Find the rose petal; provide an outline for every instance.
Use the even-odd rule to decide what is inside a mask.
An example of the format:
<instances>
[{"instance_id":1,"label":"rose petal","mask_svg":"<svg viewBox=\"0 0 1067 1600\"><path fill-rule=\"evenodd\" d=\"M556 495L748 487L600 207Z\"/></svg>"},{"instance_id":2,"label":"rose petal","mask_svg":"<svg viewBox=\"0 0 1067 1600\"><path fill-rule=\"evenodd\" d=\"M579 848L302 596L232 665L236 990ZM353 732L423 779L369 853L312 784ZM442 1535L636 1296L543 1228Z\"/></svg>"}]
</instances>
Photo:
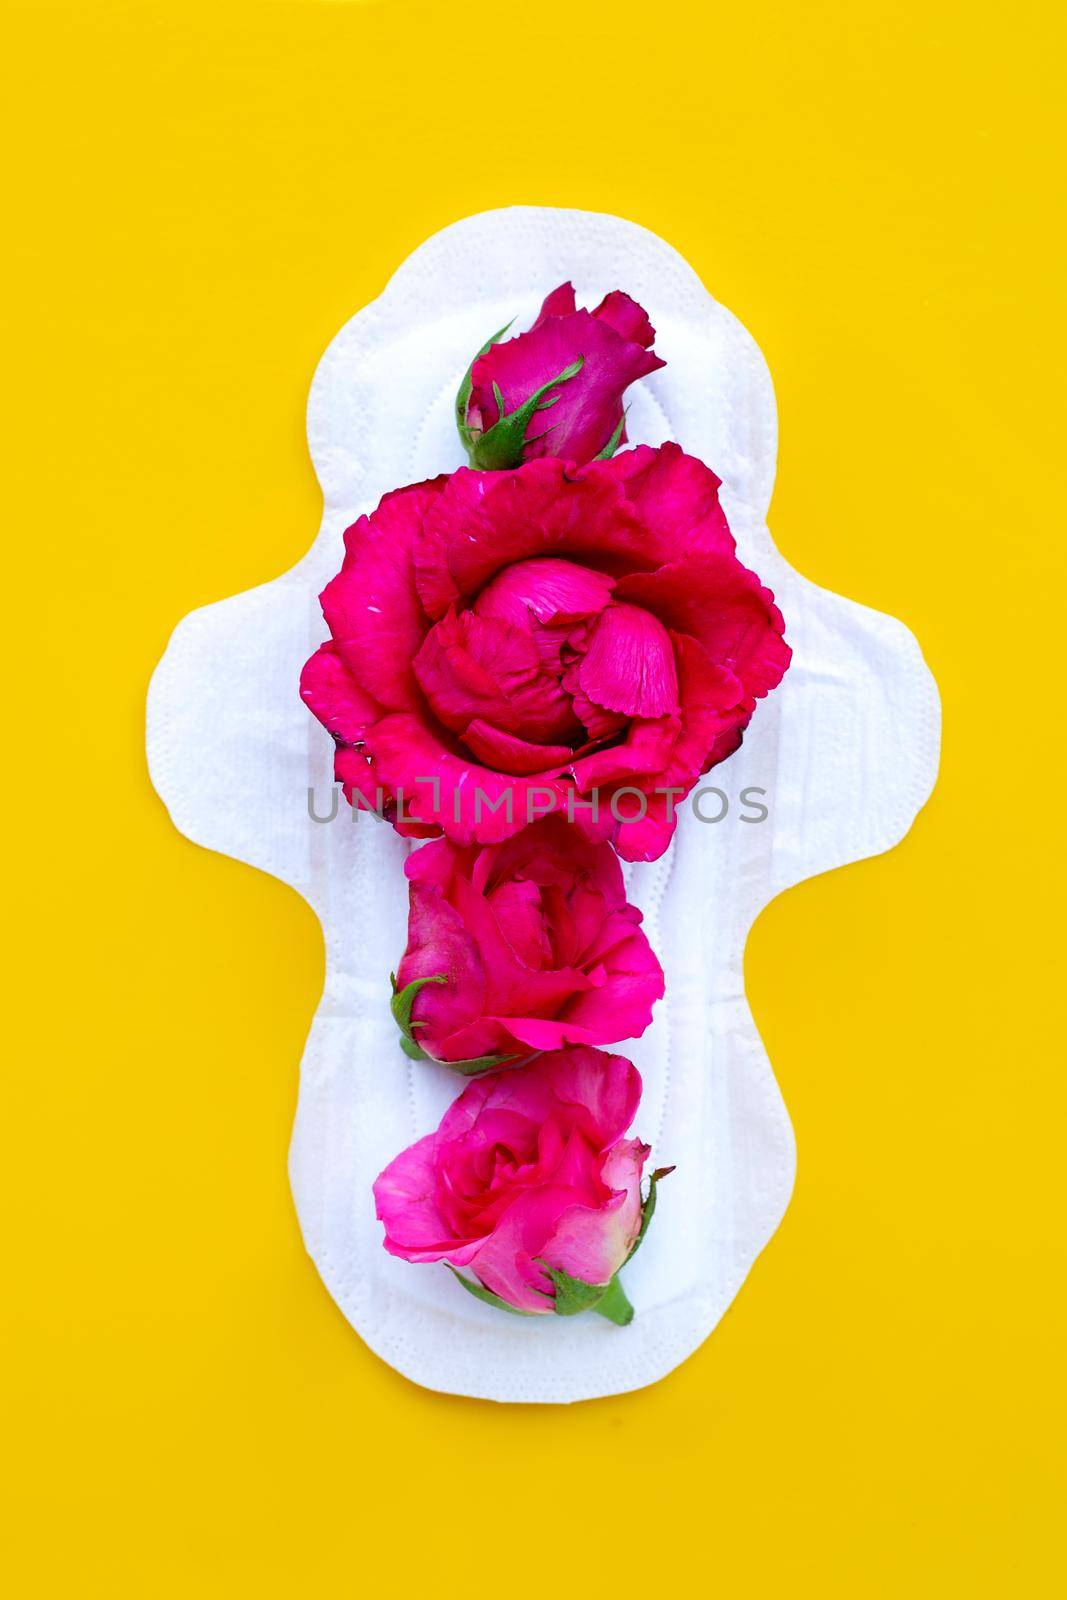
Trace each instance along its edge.
<instances>
[{"instance_id":1,"label":"rose petal","mask_svg":"<svg viewBox=\"0 0 1067 1600\"><path fill-rule=\"evenodd\" d=\"M567 1051L544 1055L527 1064L521 1071L501 1071L474 1081L444 1115L440 1135L451 1140L466 1134L482 1117L503 1110L515 1112L540 1126L554 1110L565 1110L570 1121L596 1149L605 1150L627 1131L640 1103L641 1080L636 1068L626 1058L582 1046Z\"/></svg>"},{"instance_id":2,"label":"rose petal","mask_svg":"<svg viewBox=\"0 0 1067 1600\"><path fill-rule=\"evenodd\" d=\"M552 772L534 780L493 771L451 750L426 720L409 714L391 714L366 731L365 743L372 760L372 778L395 795L402 790L405 812L417 823L438 825L449 837L463 844L496 842L516 832L543 812L565 807L567 786Z\"/></svg>"},{"instance_id":3,"label":"rose petal","mask_svg":"<svg viewBox=\"0 0 1067 1600\"><path fill-rule=\"evenodd\" d=\"M649 534L613 474L594 469L611 468L611 461L579 469L549 457L510 472L478 472L463 468L453 473L417 532L415 546L416 581L423 606L431 617L439 618L462 597L473 597L501 570L528 557L547 556L570 558L613 575L655 565L647 552Z\"/></svg>"},{"instance_id":4,"label":"rose petal","mask_svg":"<svg viewBox=\"0 0 1067 1600\"><path fill-rule=\"evenodd\" d=\"M427 508L438 498L448 479L444 477L398 490L384 497L376 510L347 529L345 565L321 595L322 609L340 653L358 684L388 709L408 709L419 703L410 665L428 625L419 602L414 579L413 544Z\"/></svg>"},{"instance_id":5,"label":"rose petal","mask_svg":"<svg viewBox=\"0 0 1067 1600\"><path fill-rule=\"evenodd\" d=\"M380 775L375 775L367 758L361 751L348 746L338 746L335 752L334 766L335 780L341 784L345 798L357 814L364 812L378 820L389 823L402 837L419 838L433 838L440 834L440 828L432 822L422 822L412 819L406 809L406 800L402 808L394 789L380 781Z\"/></svg>"},{"instance_id":6,"label":"rose petal","mask_svg":"<svg viewBox=\"0 0 1067 1600\"><path fill-rule=\"evenodd\" d=\"M486 978L477 944L441 890L417 881L409 883L408 943L395 977L400 990L416 979L445 975L446 984L427 984L417 993L410 1013L416 1040L429 1054L437 1056L436 1044L480 1016L485 1008Z\"/></svg>"},{"instance_id":7,"label":"rose petal","mask_svg":"<svg viewBox=\"0 0 1067 1600\"><path fill-rule=\"evenodd\" d=\"M606 1284L625 1262L642 1223L641 1175L651 1148L638 1140L620 1140L608 1153L601 1168L601 1179L613 1193L611 1202L599 1207L575 1206L560 1214L552 1235L541 1247L540 1254L547 1265L589 1283Z\"/></svg>"},{"instance_id":8,"label":"rose petal","mask_svg":"<svg viewBox=\"0 0 1067 1600\"><path fill-rule=\"evenodd\" d=\"M567 281L551 292L545 299L531 329L538 327L550 317L559 317L573 314L576 309L575 291L571 282Z\"/></svg>"},{"instance_id":9,"label":"rose petal","mask_svg":"<svg viewBox=\"0 0 1067 1600\"><path fill-rule=\"evenodd\" d=\"M678 684L671 642L666 628L651 612L629 604L609 604L593 625L578 670L578 681L589 700L608 711L643 718L653 718L678 711Z\"/></svg>"},{"instance_id":10,"label":"rose petal","mask_svg":"<svg viewBox=\"0 0 1067 1600\"><path fill-rule=\"evenodd\" d=\"M437 1201L438 1175L435 1154L438 1135L427 1135L402 1152L384 1169L373 1185L377 1216L386 1226L385 1249L412 1262L431 1262L446 1259L463 1266L476 1254L481 1241L456 1239L440 1212Z\"/></svg>"},{"instance_id":11,"label":"rose petal","mask_svg":"<svg viewBox=\"0 0 1067 1600\"><path fill-rule=\"evenodd\" d=\"M485 897L501 933L521 963L532 970L539 970L552 963L552 948L546 933L540 889L530 881L511 881L499 885Z\"/></svg>"},{"instance_id":12,"label":"rose petal","mask_svg":"<svg viewBox=\"0 0 1067 1600\"><path fill-rule=\"evenodd\" d=\"M414 662L414 674L434 714L450 729L462 735L472 721L484 722L539 744L557 741L575 733L578 726L568 698L555 676L545 670L529 633L496 618L451 611L427 633ZM536 772L553 763L549 757L525 769Z\"/></svg>"},{"instance_id":13,"label":"rose petal","mask_svg":"<svg viewBox=\"0 0 1067 1600\"><path fill-rule=\"evenodd\" d=\"M494 1230L471 1256L470 1264L477 1277L486 1288L515 1307L534 1314L552 1312L552 1281L535 1260L552 1234L561 1211L574 1202L568 1191L543 1188L518 1196L498 1222Z\"/></svg>"},{"instance_id":14,"label":"rose petal","mask_svg":"<svg viewBox=\"0 0 1067 1600\"><path fill-rule=\"evenodd\" d=\"M331 641L323 644L307 662L301 675L300 686L301 696L312 712L336 739L349 743L359 742L367 728L379 719L382 713L381 707L357 684L342 660L336 646Z\"/></svg>"},{"instance_id":15,"label":"rose petal","mask_svg":"<svg viewBox=\"0 0 1067 1600\"><path fill-rule=\"evenodd\" d=\"M513 562L499 573L480 593L474 603L474 611L482 617L495 617L529 632L532 619L541 624L572 623L600 612L609 601L615 580L606 574L578 562L547 556Z\"/></svg>"},{"instance_id":16,"label":"rose petal","mask_svg":"<svg viewBox=\"0 0 1067 1600\"><path fill-rule=\"evenodd\" d=\"M567 1027L585 1029L587 1039L601 1041L639 1038L651 1023L653 1004L664 996L665 986L662 969L643 931L620 915L605 922L600 944L592 947L586 956L588 962L603 958L605 975L603 984L577 995L566 1004L559 1020Z\"/></svg>"},{"instance_id":17,"label":"rose petal","mask_svg":"<svg viewBox=\"0 0 1067 1600\"><path fill-rule=\"evenodd\" d=\"M777 686L789 664L792 652L782 637L785 625L770 591L728 551L701 550L656 571L630 575L619 582L615 597L649 608L671 629L697 638L713 665L728 667L740 680L746 694L760 698Z\"/></svg>"},{"instance_id":18,"label":"rose petal","mask_svg":"<svg viewBox=\"0 0 1067 1600\"><path fill-rule=\"evenodd\" d=\"M548 745L536 744L495 727L480 719L474 719L463 733L463 741L481 763L502 773L529 777L538 774L558 773L571 759L573 751L570 745Z\"/></svg>"},{"instance_id":19,"label":"rose petal","mask_svg":"<svg viewBox=\"0 0 1067 1600\"><path fill-rule=\"evenodd\" d=\"M457 879L452 890L455 905L465 927L476 940L486 977L485 1010L488 1015L505 1019L512 1015L554 1015L568 998L588 987L588 980L580 970L567 967L547 967L525 963L518 954L513 940L496 915L495 906L464 879Z\"/></svg>"},{"instance_id":20,"label":"rose petal","mask_svg":"<svg viewBox=\"0 0 1067 1600\"><path fill-rule=\"evenodd\" d=\"M652 778L667 767L682 724L679 714L652 720L631 722L623 742L601 750L595 750L573 761L569 767L581 791L586 795L595 789L609 790L613 785L633 782L639 788L653 787Z\"/></svg>"},{"instance_id":21,"label":"rose petal","mask_svg":"<svg viewBox=\"0 0 1067 1600\"><path fill-rule=\"evenodd\" d=\"M594 317L613 327L621 336L649 349L655 341L655 331L645 310L626 293L616 290L608 293L592 313Z\"/></svg>"},{"instance_id":22,"label":"rose petal","mask_svg":"<svg viewBox=\"0 0 1067 1600\"><path fill-rule=\"evenodd\" d=\"M650 861L659 859L670 845L677 823L678 808L684 796L674 797L673 808L668 797L652 793L647 795L645 812L617 823L613 837L613 844L622 859L628 861Z\"/></svg>"},{"instance_id":23,"label":"rose petal","mask_svg":"<svg viewBox=\"0 0 1067 1600\"><path fill-rule=\"evenodd\" d=\"M639 446L615 456L611 461L597 464L597 471L606 472L620 488L648 531L648 567L683 558L698 550L734 551L735 543L719 499L720 480L704 462L683 452L675 442L668 442L657 448Z\"/></svg>"}]
</instances>

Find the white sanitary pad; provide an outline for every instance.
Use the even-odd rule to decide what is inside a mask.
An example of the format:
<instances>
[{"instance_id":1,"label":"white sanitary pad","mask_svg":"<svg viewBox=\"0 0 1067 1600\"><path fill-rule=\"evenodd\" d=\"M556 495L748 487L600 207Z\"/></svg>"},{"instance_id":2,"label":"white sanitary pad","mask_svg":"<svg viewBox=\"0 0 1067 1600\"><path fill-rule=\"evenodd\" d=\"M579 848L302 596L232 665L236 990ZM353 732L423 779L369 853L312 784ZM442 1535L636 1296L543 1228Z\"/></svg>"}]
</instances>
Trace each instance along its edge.
<instances>
[{"instance_id":1,"label":"white sanitary pad","mask_svg":"<svg viewBox=\"0 0 1067 1600\"><path fill-rule=\"evenodd\" d=\"M776 419L771 380L757 346L673 249L647 231L608 215L521 207L470 217L428 240L329 345L311 385L307 434L326 502L321 530L307 556L275 581L192 613L178 625L152 680L147 714L150 774L177 827L192 840L267 870L301 891L322 919L327 955L325 987L304 1054L289 1174L305 1243L331 1293L363 1340L397 1369L430 1388L504 1401L573 1401L651 1384L688 1356L715 1327L787 1208L796 1168L792 1128L743 992L742 956L748 929L763 906L784 888L824 870L888 849L901 839L932 788L939 758L939 696L913 637L899 622L822 590L789 569L764 525L775 469ZM653 1145L650 1167L675 1163L644 1246L623 1275L636 1319L623 1329L596 1317L517 1319L476 1302L439 1266L413 1266L384 1253L370 1186L400 1148L433 1128L464 1080L442 1068L405 1059L388 1006L389 977L406 940L405 842L367 813L355 820L342 800L330 825L309 818L309 786L323 815L330 809L333 743L298 698L302 663L327 635L316 596L342 562L342 531L387 490L465 464L452 419L453 394L474 351L509 318L526 327L547 291L568 278L590 308L611 288L625 288L649 310L667 366L629 391L631 442L676 440L715 469L740 555L776 593L795 658L782 686L758 707L741 750L703 781L723 791L730 809L719 823L701 823L683 803L675 843L660 862L626 867L628 887L664 967L668 991L643 1039L618 1046L638 1064L646 1089L634 1132ZM766 790L767 821L743 822L745 788ZM723 801L709 796L702 807L713 818Z\"/></svg>"}]
</instances>

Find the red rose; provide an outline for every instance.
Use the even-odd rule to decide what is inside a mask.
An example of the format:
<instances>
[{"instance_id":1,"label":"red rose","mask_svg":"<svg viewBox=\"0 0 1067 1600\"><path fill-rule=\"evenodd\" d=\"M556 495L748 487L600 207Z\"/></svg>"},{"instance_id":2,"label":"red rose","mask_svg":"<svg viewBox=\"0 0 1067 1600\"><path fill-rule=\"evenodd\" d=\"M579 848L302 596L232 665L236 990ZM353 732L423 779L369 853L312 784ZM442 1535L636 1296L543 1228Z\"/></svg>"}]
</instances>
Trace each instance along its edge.
<instances>
[{"instance_id":1,"label":"red rose","mask_svg":"<svg viewBox=\"0 0 1067 1600\"><path fill-rule=\"evenodd\" d=\"M675 806L704 773L735 750L760 698L779 683L791 657L774 597L739 560L717 493L720 480L703 464L671 443L655 449L645 446L578 468L548 456L507 472L460 472L392 493L346 532L344 566L321 596L332 637L305 666L301 695L337 741L336 772L348 796L378 810L378 793L402 833L444 833L461 844L498 842L548 810L564 810L593 837L609 837L625 859L658 858L673 836Z\"/></svg>"},{"instance_id":2,"label":"red rose","mask_svg":"<svg viewBox=\"0 0 1067 1600\"><path fill-rule=\"evenodd\" d=\"M386 1251L415 1263L447 1262L475 1274L462 1282L480 1298L532 1314L571 1314L587 1308L623 1325L634 1315L616 1275L635 1250L653 1210L655 1184L670 1168L651 1174L650 1196L642 1203L641 1176L650 1147L625 1134L639 1107L642 1080L631 1062L622 1057L581 1047L543 1055L524 1069L488 1075L472 1082L448 1109L438 1129L399 1154L374 1182L376 1213L385 1226Z\"/></svg>"},{"instance_id":3,"label":"red rose","mask_svg":"<svg viewBox=\"0 0 1067 1600\"><path fill-rule=\"evenodd\" d=\"M462 847L444 839L430 842L410 855L405 869L409 884L408 943L396 977L399 998L414 983L404 1011L409 1054L421 1052L469 1070L472 1059L488 1056L513 1058L570 1044L600 1045L641 1035L651 1022L652 1005L664 995L663 971L640 926L641 912L627 903L621 867L610 845L590 843L560 815L545 817L501 845Z\"/></svg>"},{"instance_id":4,"label":"red rose","mask_svg":"<svg viewBox=\"0 0 1067 1600\"><path fill-rule=\"evenodd\" d=\"M611 454L625 439L622 397L631 383L666 364L650 350L656 334L643 308L620 290L608 294L592 313L576 309L573 286L568 282L549 294L530 330L504 342L492 342L476 357L457 397L457 424L472 466L501 470L547 454L580 463Z\"/></svg>"}]
</instances>

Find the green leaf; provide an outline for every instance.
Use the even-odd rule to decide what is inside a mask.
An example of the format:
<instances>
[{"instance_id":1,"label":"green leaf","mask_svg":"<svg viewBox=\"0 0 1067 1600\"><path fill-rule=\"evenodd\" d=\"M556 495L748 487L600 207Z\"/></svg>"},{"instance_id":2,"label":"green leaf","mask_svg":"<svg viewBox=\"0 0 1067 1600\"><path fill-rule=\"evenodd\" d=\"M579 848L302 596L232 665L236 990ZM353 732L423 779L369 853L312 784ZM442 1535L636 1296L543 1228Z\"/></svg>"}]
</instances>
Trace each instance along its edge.
<instances>
[{"instance_id":1,"label":"green leaf","mask_svg":"<svg viewBox=\"0 0 1067 1600\"><path fill-rule=\"evenodd\" d=\"M466 429L468 437L464 440L472 466L485 470L502 470L514 467L521 463L527 428L535 412L549 409L560 397L558 393L545 399L549 392L578 375L584 364L584 357L580 356L553 378L534 391L520 407L508 414L504 413L502 396L496 383L494 389L499 414L498 419L486 432L474 439ZM546 429L538 438L544 437L552 429Z\"/></svg>"},{"instance_id":2,"label":"green leaf","mask_svg":"<svg viewBox=\"0 0 1067 1600\"><path fill-rule=\"evenodd\" d=\"M466 423L466 415L472 384L472 373L475 362L487 353L490 348L501 339L515 320L511 319L507 324L496 332L482 347L473 359L462 381L456 396L455 409L457 426L464 448L469 451L471 447L470 431Z\"/></svg>"},{"instance_id":3,"label":"green leaf","mask_svg":"<svg viewBox=\"0 0 1067 1600\"><path fill-rule=\"evenodd\" d=\"M428 984L443 984L448 982L447 974L439 974L415 979L401 990L397 990L395 975L391 974L393 993L390 1003L391 1012L403 1036L409 1040L413 1039L413 1025L411 1019L412 1006L420 990Z\"/></svg>"},{"instance_id":4,"label":"green leaf","mask_svg":"<svg viewBox=\"0 0 1067 1600\"><path fill-rule=\"evenodd\" d=\"M399 1039L400 1046L403 1052L412 1060L429 1060L433 1059L423 1050L414 1039L402 1034Z\"/></svg>"},{"instance_id":5,"label":"green leaf","mask_svg":"<svg viewBox=\"0 0 1067 1600\"><path fill-rule=\"evenodd\" d=\"M675 1169L674 1165L657 1169L650 1175L649 1192L642 1206L642 1219L640 1229L625 1261L630 1261L642 1242L650 1224L656 1208L657 1186L661 1180L672 1173Z\"/></svg>"},{"instance_id":6,"label":"green leaf","mask_svg":"<svg viewBox=\"0 0 1067 1600\"><path fill-rule=\"evenodd\" d=\"M465 1277L454 1268L451 1264L446 1262L449 1269L457 1280L471 1295L487 1304L515 1315L526 1316L534 1316L539 1314L512 1305L479 1284Z\"/></svg>"},{"instance_id":7,"label":"green leaf","mask_svg":"<svg viewBox=\"0 0 1067 1600\"><path fill-rule=\"evenodd\" d=\"M634 1311L616 1274L608 1285L602 1297L592 1308L597 1313L619 1326L627 1326L634 1319Z\"/></svg>"}]
</instances>

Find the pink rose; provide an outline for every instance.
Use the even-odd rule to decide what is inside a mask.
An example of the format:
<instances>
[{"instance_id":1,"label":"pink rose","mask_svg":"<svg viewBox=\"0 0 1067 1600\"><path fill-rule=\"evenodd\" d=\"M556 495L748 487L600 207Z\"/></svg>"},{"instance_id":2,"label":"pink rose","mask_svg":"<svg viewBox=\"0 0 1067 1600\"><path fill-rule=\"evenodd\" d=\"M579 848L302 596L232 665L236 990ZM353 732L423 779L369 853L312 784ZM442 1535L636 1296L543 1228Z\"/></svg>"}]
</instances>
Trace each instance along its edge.
<instances>
[{"instance_id":1,"label":"pink rose","mask_svg":"<svg viewBox=\"0 0 1067 1600\"><path fill-rule=\"evenodd\" d=\"M490 342L473 362L457 397L457 426L473 467L500 470L546 454L580 463L611 454L625 438L622 396L630 384L666 364L650 350L656 334L643 308L620 290L608 294L592 313L576 309L573 286L568 281L550 294L530 330L504 342Z\"/></svg>"},{"instance_id":2,"label":"pink rose","mask_svg":"<svg viewBox=\"0 0 1067 1600\"><path fill-rule=\"evenodd\" d=\"M624 1058L580 1047L541 1056L521 1070L504 1071L473 1080L445 1114L438 1129L397 1156L374 1183L377 1216L385 1226L385 1249L412 1262L441 1262L468 1269L477 1281L461 1280L479 1297L533 1314L594 1309L616 1321L629 1321L633 1315L615 1275L634 1250L654 1204L655 1179L643 1206L639 1183L649 1146L624 1136L638 1108L642 1085L636 1068Z\"/></svg>"},{"instance_id":3,"label":"pink rose","mask_svg":"<svg viewBox=\"0 0 1067 1600\"><path fill-rule=\"evenodd\" d=\"M650 1025L652 1004L664 994L663 973L640 925L641 912L627 903L620 864L608 843L591 844L559 814L542 819L500 845L464 847L443 839L426 845L409 856L405 869L409 882L408 945L398 970L394 1009L408 1038L405 1049L474 1071L499 1060L573 1044L602 1044L639 1036Z\"/></svg>"},{"instance_id":4,"label":"pink rose","mask_svg":"<svg viewBox=\"0 0 1067 1600\"><path fill-rule=\"evenodd\" d=\"M345 533L345 564L320 597L332 637L305 666L301 694L337 742L335 770L349 800L386 813L402 833L444 834L461 844L499 842L549 810L564 810L593 837L609 838L624 859L656 859L671 841L677 803L709 769L736 750L759 699L778 684L791 658L772 594L740 563L718 496L719 479L702 463L667 443L576 468L548 456L507 472L466 470L394 492Z\"/></svg>"}]
</instances>

